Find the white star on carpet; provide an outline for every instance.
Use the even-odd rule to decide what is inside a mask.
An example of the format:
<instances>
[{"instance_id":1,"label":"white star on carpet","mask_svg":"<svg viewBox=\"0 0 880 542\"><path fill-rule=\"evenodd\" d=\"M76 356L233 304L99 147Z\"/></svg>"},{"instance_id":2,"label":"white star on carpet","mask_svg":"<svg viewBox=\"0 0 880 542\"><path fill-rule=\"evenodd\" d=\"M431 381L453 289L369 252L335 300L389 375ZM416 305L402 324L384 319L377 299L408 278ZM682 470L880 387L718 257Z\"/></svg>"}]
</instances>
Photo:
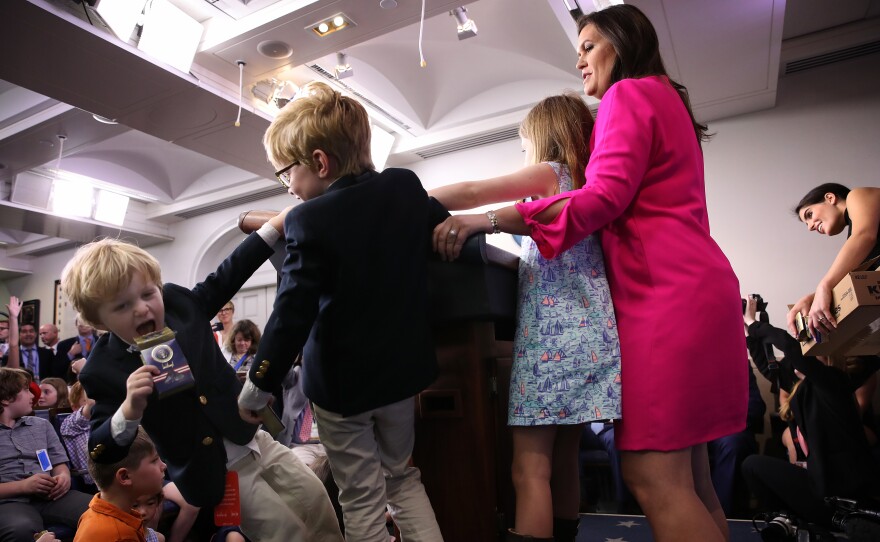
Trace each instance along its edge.
<instances>
[{"instance_id":1,"label":"white star on carpet","mask_svg":"<svg viewBox=\"0 0 880 542\"><path fill-rule=\"evenodd\" d=\"M636 526L640 525L641 524L635 521L630 520L628 521L624 521L618 522L617 526L630 528Z\"/></svg>"}]
</instances>

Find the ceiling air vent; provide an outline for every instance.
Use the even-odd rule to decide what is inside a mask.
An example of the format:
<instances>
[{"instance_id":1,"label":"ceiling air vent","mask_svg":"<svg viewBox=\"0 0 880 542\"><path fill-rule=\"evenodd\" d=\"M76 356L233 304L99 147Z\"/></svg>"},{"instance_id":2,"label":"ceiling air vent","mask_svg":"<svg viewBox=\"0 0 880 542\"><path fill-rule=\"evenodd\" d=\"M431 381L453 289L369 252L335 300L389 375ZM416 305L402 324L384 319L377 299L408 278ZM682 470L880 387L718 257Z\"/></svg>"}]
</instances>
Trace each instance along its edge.
<instances>
[{"instance_id":1,"label":"ceiling air vent","mask_svg":"<svg viewBox=\"0 0 880 542\"><path fill-rule=\"evenodd\" d=\"M517 125L486 133L477 136L461 139L430 147L425 147L413 153L424 159L430 158L450 153L519 138L519 126Z\"/></svg>"},{"instance_id":2,"label":"ceiling air vent","mask_svg":"<svg viewBox=\"0 0 880 542\"><path fill-rule=\"evenodd\" d=\"M843 49L788 62L786 63L784 73L786 75L795 73L826 65L875 53L880 52L880 41L875 41Z\"/></svg>"}]
</instances>

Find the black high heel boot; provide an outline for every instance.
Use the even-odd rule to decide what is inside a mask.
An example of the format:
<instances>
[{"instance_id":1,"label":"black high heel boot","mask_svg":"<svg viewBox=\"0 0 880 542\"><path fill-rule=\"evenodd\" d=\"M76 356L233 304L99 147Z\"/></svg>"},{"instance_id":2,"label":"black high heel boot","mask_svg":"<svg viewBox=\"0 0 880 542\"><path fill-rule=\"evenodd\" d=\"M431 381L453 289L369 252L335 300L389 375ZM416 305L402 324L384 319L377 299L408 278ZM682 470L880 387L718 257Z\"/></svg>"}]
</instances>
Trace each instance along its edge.
<instances>
[{"instance_id":1,"label":"black high heel boot","mask_svg":"<svg viewBox=\"0 0 880 542\"><path fill-rule=\"evenodd\" d=\"M556 542L575 542L578 531L579 519L567 519L553 517L553 540Z\"/></svg>"},{"instance_id":2,"label":"black high heel boot","mask_svg":"<svg viewBox=\"0 0 880 542\"><path fill-rule=\"evenodd\" d=\"M513 529L509 529L506 536L505 541L508 542L554 542L554 538L538 538L531 536L527 535L523 535L516 533Z\"/></svg>"}]
</instances>

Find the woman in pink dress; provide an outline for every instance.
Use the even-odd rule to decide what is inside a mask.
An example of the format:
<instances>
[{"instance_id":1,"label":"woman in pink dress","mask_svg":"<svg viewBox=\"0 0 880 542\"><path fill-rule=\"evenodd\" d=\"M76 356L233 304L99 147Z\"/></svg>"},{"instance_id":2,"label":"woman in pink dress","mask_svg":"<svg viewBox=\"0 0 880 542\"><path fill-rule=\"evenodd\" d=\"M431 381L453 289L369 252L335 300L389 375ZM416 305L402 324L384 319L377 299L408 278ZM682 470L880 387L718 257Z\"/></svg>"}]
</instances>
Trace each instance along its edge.
<instances>
[{"instance_id":1,"label":"woman in pink dress","mask_svg":"<svg viewBox=\"0 0 880 542\"><path fill-rule=\"evenodd\" d=\"M593 232L600 231L621 342L622 418L616 425L617 447L622 450L622 474L649 520L656 541L717 541L729 539L726 521L710 480L706 442L743 430L748 396L739 285L727 259L709 234L701 145L706 128L694 119L685 88L669 79L662 64L656 34L649 20L634 6L618 5L582 17L579 22L578 61L586 94L602 99L594 129L585 186L579 190L478 215L455 215L436 228L435 239L445 260L455 258L467 236L480 231L530 234L545 257L552 258Z\"/></svg>"}]
</instances>

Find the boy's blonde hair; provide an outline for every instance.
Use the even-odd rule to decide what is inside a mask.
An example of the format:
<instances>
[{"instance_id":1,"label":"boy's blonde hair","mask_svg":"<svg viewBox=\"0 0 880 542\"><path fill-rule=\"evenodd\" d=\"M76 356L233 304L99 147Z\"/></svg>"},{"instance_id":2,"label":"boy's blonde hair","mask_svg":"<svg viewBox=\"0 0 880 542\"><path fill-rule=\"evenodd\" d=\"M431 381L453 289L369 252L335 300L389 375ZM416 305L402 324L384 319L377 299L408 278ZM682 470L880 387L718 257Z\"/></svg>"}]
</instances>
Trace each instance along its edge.
<instances>
[{"instance_id":1,"label":"boy's blonde hair","mask_svg":"<svg viewBox=\"0 0 880 542\"><path fill-rule=\"evenodd\" d=\"M369 116L363 106L355 100L340 93L322 82L310 82L301 88L296 98L290 101L279 113L264 134L263 143L270 161L279 168L298 162L314 170L315 165L311 154L316 150L322 150L336 161L338 167L337 176L359 174L374 168L371 156Z\"/></svg>"},{"instance_id":2,"label":"boy's blonde hair","mask_svg":"<svg viewBox=\"0 0 880 542\"><path fill-rule=\"evenodd\" d=\"M161 289L161 274L159 262L151 255L137 246L115 239L102 239L80 247L62 271L61 280L62 289L84 321L92 325L100 323L97 312L100 305L110 300L129 285L135 272L141 272L146 280L154 283Z\"/></svg>"},{"instance_id":3,"label":"boy's blonde hair","mask_svg":"<svg viewBox=\"0 0 880 542\"><path fill-rule=\"evenodd\" d=\"M140 467L142 460L152 455L156 450L155 445L142 427L138 427L138 431L134 440L131 445L128 453L123 459L111 464L96 463L90 456L88 460L88 470L90 475L94 480L97 487L102 491L108 490L115 482L116 474L120 469L135 470Z\"/></svg>"},{"instance_id":4,"label":"boy's blonde hair","mask_svg":"<svg viewBox=\"0 0 880 542\"><path fill-rule=\"evenodd\" d=\"M588 107L580 97L573 93L566 93L561 95L552 96L544 99L531 109L520 126L520 136L531 141L534 150L533 159L535 163L548 162L559 162L567 165L572 177L573 189L582 188L585 182L585 169L590 155L589 146L594 123L592 115Z\"/></svg>"}]
</instances>

